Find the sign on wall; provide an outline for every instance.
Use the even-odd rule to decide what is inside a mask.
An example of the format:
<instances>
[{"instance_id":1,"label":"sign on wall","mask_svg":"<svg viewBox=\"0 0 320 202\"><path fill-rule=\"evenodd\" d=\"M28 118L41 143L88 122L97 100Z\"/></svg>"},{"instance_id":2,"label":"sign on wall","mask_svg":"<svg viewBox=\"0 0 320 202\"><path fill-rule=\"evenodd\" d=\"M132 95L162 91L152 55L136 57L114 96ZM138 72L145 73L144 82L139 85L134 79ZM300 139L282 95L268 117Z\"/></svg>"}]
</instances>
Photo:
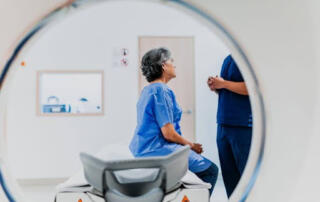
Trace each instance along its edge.
<instances>
[{"instance_id":1,"label":"sign on wall","mask_svg":"<svg viewBox=\"0 0 320 202\"><path fill-rule=\"evenodd\" d=\"M128 59L129 51L127 48L120 48L116 47L114 48L113 49L113 62L112 66L116 68L123 67L128 67L129 63L129 57Z\"/></svg>"}]
</instances>

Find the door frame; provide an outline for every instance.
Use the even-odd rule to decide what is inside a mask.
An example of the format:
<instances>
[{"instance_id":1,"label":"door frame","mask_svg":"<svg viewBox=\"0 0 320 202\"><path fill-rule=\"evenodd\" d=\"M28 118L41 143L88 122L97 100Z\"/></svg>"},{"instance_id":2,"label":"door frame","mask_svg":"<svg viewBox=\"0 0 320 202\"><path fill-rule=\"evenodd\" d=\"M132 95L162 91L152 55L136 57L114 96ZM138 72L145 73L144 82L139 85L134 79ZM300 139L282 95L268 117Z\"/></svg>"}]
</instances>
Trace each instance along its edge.
<instances>
[{"instance_id":1,"label":"door frame","mask_svg":"<svg viewBox=\"0 0 320 202\"><path fill-rule=\"evenodd\" d=\"M193 50L192 48L193 54L192 53L193 64L192 75L194 83L194 84L195 87L196 82L196 60L195 53L196 55L195 40L195 36L191 35L182 36L180 35L175 35L171 36L167 35L139 35L138 38L138 90L138 97L140 97L140 93L142 89L142 82L141 84L142 75L140 65L142 56L141 53L142 52L141 50L140 43L143 38L166 38L179 39L183 38L192 39L192 44ZM196 133L197 129L196 112L196 103L197 105L196 98L196 88L194 87L193 90L193 101L194 105L192 111L194 112L192 113L194 125L193 132L194 141L198 140L197 139L197 135Z\"/></svg>"}]
</instances>

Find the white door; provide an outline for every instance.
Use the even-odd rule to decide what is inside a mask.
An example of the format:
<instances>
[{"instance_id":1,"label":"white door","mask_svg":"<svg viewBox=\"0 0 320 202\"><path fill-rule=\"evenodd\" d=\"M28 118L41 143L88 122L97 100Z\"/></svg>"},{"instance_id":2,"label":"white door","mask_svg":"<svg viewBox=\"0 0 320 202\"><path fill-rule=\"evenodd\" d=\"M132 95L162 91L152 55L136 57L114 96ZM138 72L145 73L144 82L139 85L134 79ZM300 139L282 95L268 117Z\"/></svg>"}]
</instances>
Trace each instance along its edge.
<instances>
[{"instance_id":1,"label":"white door","mask_svg":"<svg viewBox=\"0 0 320 202\"><path fill-rule=\"evenodd\" d=\"M177 77L168 83L169 87L173 90L177 98L177 100L183 111L182 119L180 123L182 132L182 135L191 141L195 141L195 99L194 76L194 37L147 37L141 36L143 37L139 37L139 61L141 61L142 56L151 49L160 47L164 47L168 48L171 52L176 67L176 71ZM140 69L139 80L140 80L139 84L140 92L144 86L148 85L148 83L142 74Z\"/></svg>"}]
</instances>

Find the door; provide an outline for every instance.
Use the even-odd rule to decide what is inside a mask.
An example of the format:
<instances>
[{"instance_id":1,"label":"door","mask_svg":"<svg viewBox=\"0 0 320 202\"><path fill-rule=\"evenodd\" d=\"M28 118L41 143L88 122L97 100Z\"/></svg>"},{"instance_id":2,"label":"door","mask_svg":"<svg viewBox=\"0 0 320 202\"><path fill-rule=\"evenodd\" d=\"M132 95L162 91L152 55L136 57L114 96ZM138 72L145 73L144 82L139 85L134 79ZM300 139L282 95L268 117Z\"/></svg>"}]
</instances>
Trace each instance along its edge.
<instances>
[{"instance_id":1,"label":"door","mask_svg":"<svg viewBox=\"0 0 320 202\"><path fill-rule=\"evenodd\" d=\"M176 71L177 77L169 82L168 85L174 92L176 96L177 100L183 111L182 119L180 123L181 127L182 135L189 140L195 142L195 98L194 75L194 37L147 37L141 36L143 37L139 37L139 62L144 54L151 49L161 47L165 47L169 49L172 55L176 67ZM140 92L148 83L142 74L140 69L139 78L139 84Z\"/></svg>"}]
</instances>

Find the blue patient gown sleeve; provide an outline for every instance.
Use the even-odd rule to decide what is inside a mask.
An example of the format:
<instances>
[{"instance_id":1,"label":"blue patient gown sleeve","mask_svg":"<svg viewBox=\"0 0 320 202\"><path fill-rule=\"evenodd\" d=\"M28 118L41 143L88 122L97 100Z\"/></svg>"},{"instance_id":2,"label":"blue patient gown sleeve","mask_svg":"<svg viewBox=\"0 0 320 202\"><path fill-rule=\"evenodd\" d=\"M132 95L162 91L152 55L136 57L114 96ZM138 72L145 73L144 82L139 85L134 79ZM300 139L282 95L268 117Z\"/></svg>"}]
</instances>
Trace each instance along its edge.
<instances>
[{"instance_id":1,"label":"blue patient gown sleeve","mask_svg":"<svg viewBox=\"0 0 320 202\"><path fill-rule=\"evenodd\" d=\"M173 123L173 111L171 106L173 106L173 104L171 98L169 97L168 96L165 91L161 91L153 95L154 97L154 107L153 111L154 111L155 118L160 128L169 123Z\"/></svg>"},{"instance_id":2,"label":"blue patient gown sleeve","mask_svg":"<svg viewBox=\"0 0 320 202\"><path fill-rule=\"evenodd\" d=\"M182 113L181 109L176 101L174 93L167 85L159 83L154 83L144 88L137 104L137 126L132 140L130 144L130 149L135 157L160 156L167 155L180 148L182 145L167 141L164 137L161 131L162 127L169 123L172 123L177 133L181 135L180 125L179 124ZM200 172L205 170L211 165L210 161L193 151L190 151L189 160L189 169L193 172Z\"/></svg>"}]
</instances>

